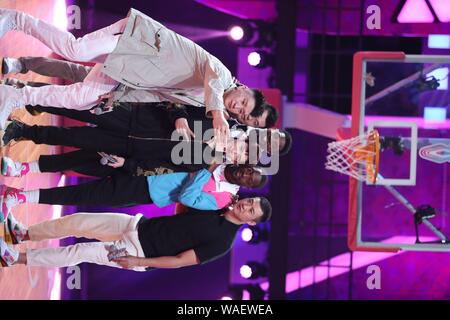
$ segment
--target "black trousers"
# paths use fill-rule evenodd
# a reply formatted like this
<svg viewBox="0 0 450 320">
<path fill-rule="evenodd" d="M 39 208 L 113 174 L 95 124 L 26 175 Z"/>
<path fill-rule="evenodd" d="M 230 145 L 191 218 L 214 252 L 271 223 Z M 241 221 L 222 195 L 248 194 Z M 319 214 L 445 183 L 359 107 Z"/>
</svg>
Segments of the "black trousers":
<svg viewBox="0 0 450 320">
<path fill-rule="evenodd" d="M 99 115 L 95 115 L 88 111 L 82 111 L 59 108 L 37 106 L 32 109 L 47 112 L 98 125 L 92 128 L 88 126 L 78 127 L 28 126 L 22 130 L 22 137 L 31 140 L 37 144 L 60 145 L 74 147 L 91 151 L 101 151 L 121 156 L 148 157 L 148 152 L 155 153 L 157 147 L 163 147 L 163 151 L 177 144 L 169 141 L 174 125 L 170 122 L 168 113 L 164 105 L 154 104 L 145 104 L 141 106 L 134 104 L 123 103 L 115 108 L 110 112 Z M 151 141 L 139 139 L 129 139 L 130 135 L 135 137 L 156 138 L 158 141 Z M 160 139 L 166 140 L 166 142 L 159 141 Z"/>
<path fill-rule="evenodd" d="M 125 138 L 130 131 L 131 113 L 129 109 L 120 107 L 112 109 L 114 111 L 98 115 L 93 114 L 88 110 L 83 111 L 61 108 L 37 106 L 27 106 L 28 111 L 35 110 L 41 112 L 45 112 L 66 117 L 80 121 L 97 125 L 100 129 L 94 129 L 90 127 L 72 128 L 46 127 L 34 126 L 28 131 L 24 132 L 27 137 L 37 143 L 51 143 L 57 145 L 61 143 L 65 145 L 81 148 L 81 150 L 55 155 L 44 155 L 39 157 L 39 166 L 41 172 L 60 172 L 70 170 L 89 176 L 102 177 L 106 177 L 121 170 L 100 163 L 101 158 L 96 151 L 110 152 L 119 155 L 125 155 L 127 146 L 127 142 Z M 102 149 L 107 146 L 114 146 L 114 149 L 107 148 Z M 99 144 L 103 148 L 99 150 Z"/>
<path fill-rule="evenodd" d="M 127 161 L 121 171 L 134 175 L 140 175 L 147 172 L 155 172 L 161 168 L 179 171 L 193 172 L 204 168 L 208 164 L 195 165 L 187 164 L 183 166 L 172 164 L 172 149 L 179 144 L 179 141 L 170 141 L 173 125 L 170 121 L 166 107 L 159 105 L 147 104 L 140 106 L 124 104 L 114 108 L 114 111 L 97 116 L 92 114 L 88 111 L 79 111 L 46 107 L 33 107 L 40 111 L 47 111 L 96 124 L 99 127 L 73 127 L 69 128 L 46 126 L 28 126 L 22 129 L 21 136 L 38 144 L 61 145 L 79 148 L 90 153 L 90 155 L 68 154 L 86 158 L 85 163 L 77 158 L 72 161 L 63 155 L 54 159 L 49 157 L 43 158 L 41 171 L 74 170 L 72 166 L 76 166 L 75 171 L 85 174 L 97 176 L 103 176 L 108 175 L 110 169 L 99 167 L 96 152 L 100 151 L 124 157 Z M 198 144 L 202 150 L 208 146 L 201 142 L 191 142 L 191 150 L 196 150 Z"/>
<path fill-rule="evenodd" d="M 126 156 L 128 153 L 128 138 L 126 135 L 110 130 L 105 130 L 101 128 L 84 126 L 67 128 L 63 127 L 45 126 L 35 126 L 28 126 L 22 130 L 22 137 L 31 140 L 37 144 L 58 145 L 69 146 L 92 151 L 101 151 L 121 156 Z"/>
<path fill-rule="evenodd" d="M 113 109 L 113 111 L 99 115 L 92 114 L 89 110 L 78 110 L 62 108 L 48 107 L 44 107 L 39 105 L 37 106 L 27 106 L 27 111 L 35 110 L 41 112 L 46 112 L 51 114 L 58 115 L 85 122 L 97 125 L 98 127 L 127 135 L 129 134 L 131 122 L 131 108 L 123 107 L 117 107 Z"/>
<path fill-rule="evenodd" d="M 122 171 L 120 168 L 115 169 L 110 166 L 101 164 L 100 161 L 101 157 L 96 151 L 78 150 L 76 151 L 54 155 L 41 155 L 38 160 L 39 166 L 41 172 L 61 172 L 70 170 L 85 175 L 97 177 L 106 177 Z"/>
<path fill-rule="evenodd" d="M 171 134 L 174 129 L 175 114 L 179 114 L 179 111 L 168 111 L 170 110 L 179 110 L 167 108 L 167 103 L 161 102 L 162 103 L 121 103 L 114 107 L 112 111 L 98 115 L 93 114 L 88 110 L 81 111 L 71 109 L 36 106 L 27 106 L 27 110 L 31 112 L 34 110 L 62 116 L 88 123 L 95 124 L 99 128 L 110 131 L 126 136 L 130 135 L 148 137 L 163 137 L 170 138 Z"/>
<path fill-rule="evenodd" d="M 79 127 L 70 127 L 36 126 L 28 126 L 22 129 L 22 137 L 32 141 L 37 144 L 69 146 L 96 152 L 104 152 L 124 157 L 125 158 L 148 159 L 161 158 L 171 160 L 171 152 L 173 147 L 179 144 L 179 141 L 172 141 L 166 138 L 158 138 L 150 140 L 135 138 L 130 138 L 122 134 L 96 127 L 81 126 Z M 202 142 L 196 142 L 203 148 Z"/>
<path fill-rule="evenodd" d="M 47 189 L 40 189 L 39 203 L 48 204 L 71 205 L 100 205 L 116 207 L 121 207 L 152 203 L 149 193 L 148 185 L 146 177 L 133 177 L 122 175 L 115 175 L 113 176 L 77 185 L 58 187 Z"/>
</svg>

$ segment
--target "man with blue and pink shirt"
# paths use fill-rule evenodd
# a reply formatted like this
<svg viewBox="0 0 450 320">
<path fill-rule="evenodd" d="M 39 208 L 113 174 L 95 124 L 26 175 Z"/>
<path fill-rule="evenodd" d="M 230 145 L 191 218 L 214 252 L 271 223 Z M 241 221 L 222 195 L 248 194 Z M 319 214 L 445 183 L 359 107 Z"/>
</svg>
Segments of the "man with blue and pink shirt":
<svg viewBox="0 0 450 320">
<path fill-rule="evenodd" d="M 188 207 L 201 210 L 215 210 L 223 208 L 233 203 L 240 186 L 251 188 L 260 188 L 266 183 L 267 179 L 260 168 L 244 165 L 212 165 L 209 170 L 203 169 L 194 173 L 181 172 L 161 175 L 136 177 L 125 175 L 117 175 L 77 185 L 27 191 L 7 187 L 1 200 L 1 209 L 0 220 L 6 220 L 12 229 L 16 223 L 12 215 L 8 215 L 14 206 L 25 203 L 37 203 L 61 205 L 103 205 L 117 207 L 152 203 L 159 207 L 163 207 L 178 202 Z"/>
</svg>

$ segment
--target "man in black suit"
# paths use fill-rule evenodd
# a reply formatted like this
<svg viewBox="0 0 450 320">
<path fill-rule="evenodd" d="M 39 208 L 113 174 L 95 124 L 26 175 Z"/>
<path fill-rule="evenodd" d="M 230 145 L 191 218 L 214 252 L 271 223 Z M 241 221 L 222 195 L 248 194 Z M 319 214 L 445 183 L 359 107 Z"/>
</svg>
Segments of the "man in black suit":
<svg viewBox="0 0 450 320">
<path fill-rule="evenodd" d="M 102 177 L 111 175 L 115 169 L 110 166 L 100 165 L 100 157 L 97 152 L 101 151 L 120 156 L 119 163 L 112 167 L 119 167 L 128 174 L 137 175 L 152 175 L 178 171 L 189 172 L 200 170 L 211 163 L 195 163 L 191 161 L 182 165 L 172 163 L 171 158 L 172 149 L 175 145 L 179 145 L 179 141 L 170 141 L 174 130 L 188 141 L 183 144 L 191 144 L 192 151 L 197 144 L 202 146 L 197 152 L 212 152 L 210 145 L 204 143 L 204 138 L 209 139 L 208 134 L 213 132 L 212 119 L 205 117 L 204 113 L 198 107 L 162 102 L 160 103 L 119 103 L 109 112 L 96 115 L 89 111 L 79 111 L 59 108 L 39 107 L 28 107 L 27 110 L 32 113 L 48 111 L 82 121 L 94 124 L 98 127 L 79 127 L 69 128 L 45 126 L 29 126 L 14 122 L 8 126 L 3 140 L 5 144 L 14 139 L 28 139 L 38 143 L 72 146 L 83 149 L 76 151 L 59 155 L 41 156 L 38 162 L 30 163 L 32 168 L 39 168 L 39 172 L 54 172 L 72 170 L 86 175 Z M 21 167 L 25 164 L 3 157 L 2 173 L 6 176 L 8 172 L 19 173 L 12 176 L 20 176 L 20 171 L 14 169 L 14 167 Z M 228 120 L 234 133 L 247 128 L 238 124 L 235 120 Z M 195 132 L 189 132 L 191 127 Z M 237 149 L 231 145 L 230 149 Z M 13 168 L 9 171 L 8 166 Z"/>
</svg>

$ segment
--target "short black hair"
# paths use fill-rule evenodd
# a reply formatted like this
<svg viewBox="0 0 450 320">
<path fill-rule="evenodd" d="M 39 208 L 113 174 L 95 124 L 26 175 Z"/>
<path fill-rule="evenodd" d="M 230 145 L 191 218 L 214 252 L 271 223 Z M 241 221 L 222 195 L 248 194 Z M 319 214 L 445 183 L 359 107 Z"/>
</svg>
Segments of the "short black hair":
<svg viewBox="0 0 450 320">
<path fill-rule="evenodd" d="M 265 222 L 270 220 L 272 215 L 272 207 L 268 199 L 264 197 L 259 197 L 260 201 L 260 205 L 263 213 L 261 217 L 254 222 L 260 223 L 261 222 Z"/>
<path fill-rule="evenodd" d="M 263 106 L 263 113 L 266 109 L 268 112 L 268 116 L 267 114 L 266 122 L 264 128 L 270 128 L 274 126 L 278 119 L 278 113 L 276 109 L 273 105 L 266 103 Z"/>
<path fill-rule="evenodd" d="M 290 150 L 292 146 L 292 136 L 289 131 L 288 131 L 284 129 L 280 129 L 280 132 L 285 134 L 285 144 L 283 148 L 279 151 L 279 155 L 282 156 L 286 155 Z"/>
<path fill-rule="evenodd" d="M 255 106 L 251 113 L 249 114 L 253 117 L 259 117 L 264 111 L 263 105 L 266 103 L 265 98 L 261 91 L 256 89 L 250 89 L 253 93 L 255 101 Z"/>
<path fill-rule="evenodd" d="M 267 184 L 268 180 L 268 179 L 267 175 L 265 175 L 261 174 L 261 179 L 258 184 L 257 184 L 253 186 L 252 187 L 252 188 L 259 189 L 263 187 Z"/>
</svg>

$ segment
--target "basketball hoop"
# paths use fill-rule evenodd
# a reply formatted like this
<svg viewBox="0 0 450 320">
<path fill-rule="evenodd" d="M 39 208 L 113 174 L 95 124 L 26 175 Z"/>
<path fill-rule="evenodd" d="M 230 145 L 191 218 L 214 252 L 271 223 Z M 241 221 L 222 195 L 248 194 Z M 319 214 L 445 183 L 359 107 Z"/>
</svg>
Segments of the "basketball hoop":
<svg viewBox="0 0 450 320">
<path fill-rule="evenodd" d="M 372 184 L 376 183 L 378 173 L 380 146 L 379 132 L 375 129 L 368 133 L 345 140 L 333 142 L 328 144 L 328 152 L 327 161 L 325 165 L 326 169 L 331 170 L 351 176 L 361 181 L 365 181 Z"/>
</svg>

